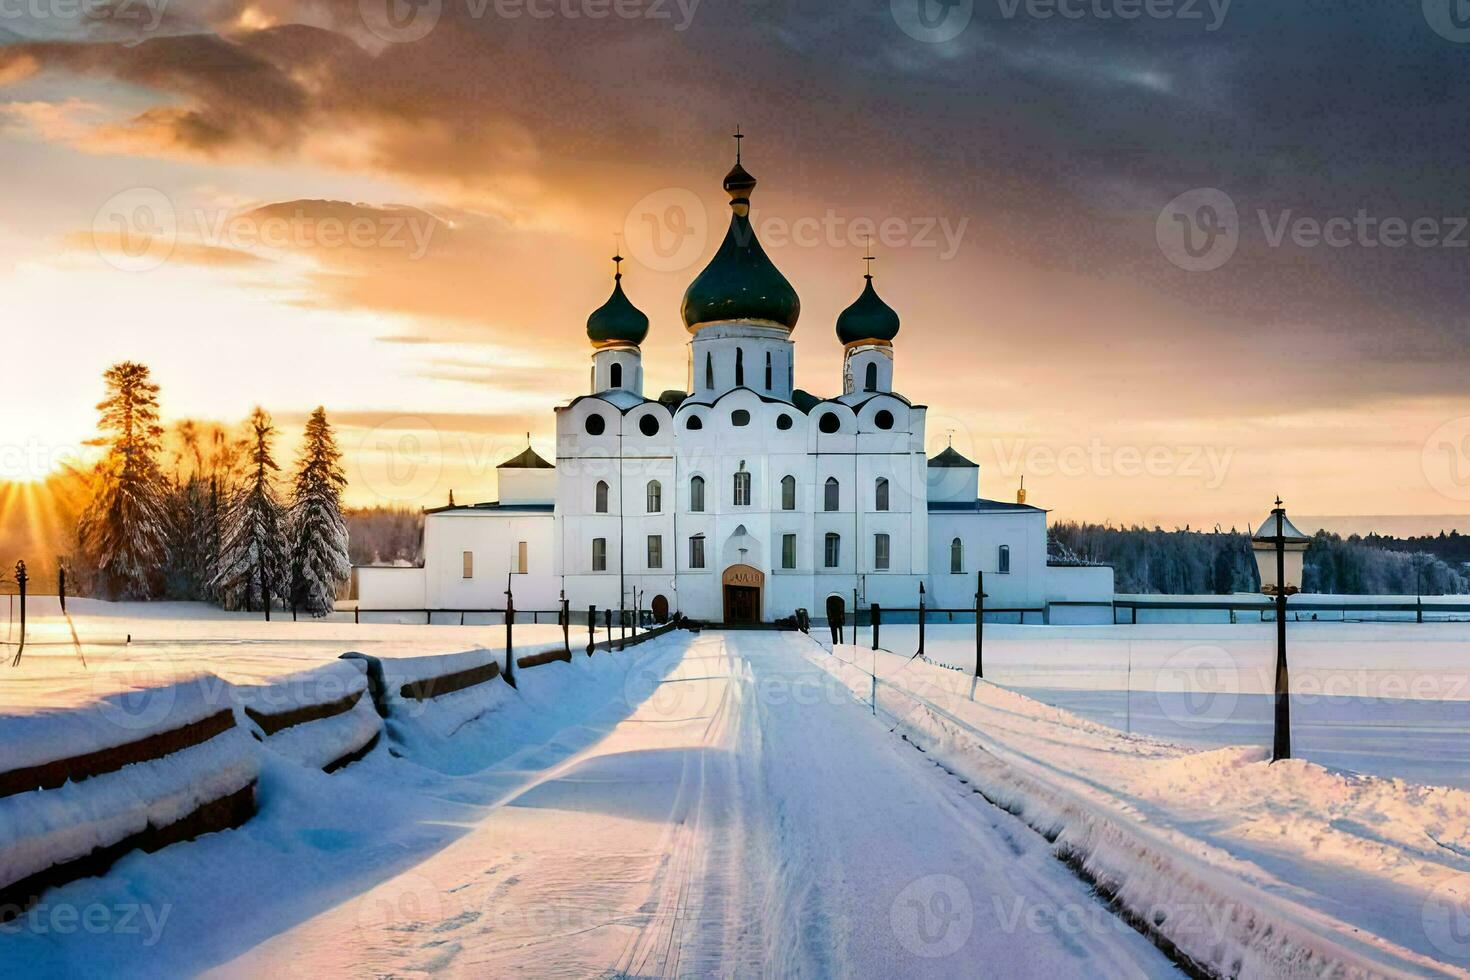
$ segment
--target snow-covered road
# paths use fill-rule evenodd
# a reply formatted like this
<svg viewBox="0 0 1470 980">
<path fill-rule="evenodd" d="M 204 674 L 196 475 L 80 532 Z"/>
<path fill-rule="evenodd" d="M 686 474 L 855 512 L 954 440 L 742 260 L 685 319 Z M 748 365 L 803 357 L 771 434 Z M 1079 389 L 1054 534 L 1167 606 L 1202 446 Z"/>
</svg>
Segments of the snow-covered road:
<svg viewBox="0 0 1470 980">
<path fill-rule="evenodd" d="M 666 651 L 627 676 L 636 709 L 600 737 L 543 770 L 528 764 L 507 777 L 505 793 L 445 846 L 397 873 L 264 941 L 216 969 L 223 976 L 417 975 L 636 976 L 1163 976 L 1177 971 L 1151 944 L 1118 920 L 1052 855 L 1040 837 L 903 742 L 810 659 L 816 645 L 796 633 L 708 633 L 670 637 Z"/>
</svg>

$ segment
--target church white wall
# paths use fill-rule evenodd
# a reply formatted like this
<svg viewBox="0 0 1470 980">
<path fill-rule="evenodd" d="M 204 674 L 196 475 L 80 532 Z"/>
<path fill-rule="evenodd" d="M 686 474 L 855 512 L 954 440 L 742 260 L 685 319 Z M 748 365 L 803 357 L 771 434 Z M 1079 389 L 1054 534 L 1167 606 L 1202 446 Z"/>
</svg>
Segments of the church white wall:
<svg viewBox="0 0 1470 980">
<path fill-rule="evenodd" d="M 550 610 L 559 606 L 560 584 L 553 567 L 554 518 L 550 512 L 525 512 L 467 509 L 426 515 L 424 541 L 426 599 L 429 607 L 447 609 L 504 609 L 507 573 L 518 567 L 518 542 L 527 541 L 528 561 L 526 574 L 514 574 L 511 582 L 518 609 Z M 463 577 L 463 553 L 467 551 L 473 554 L 472 578 Z"/>
<path fill-rule="evenodd" d="M 711 399 L 742 385 L 769 396 L 789 401 L 791 397 L 794 367 L 794 346 L 786 329 L 755 324 L 731 322 L 702 327 L 690 342 L 689 376 L 690 390 L 696 398 Z M 767 355 L 771 361 L 771 383 L 767 386 L 765 368 Z M 738 377 L 737 364 L 743 365 L 743 381 Z"/>
<path fill-rule="evenodd" d="M 927 504 L 924 497 L 923 412 L 887 394 L 852 405 L 825 402 L 808 417 L 788 403 L 767 400 L 750 390 L 734 390 L 708 405 L 692 397 L 674 412 L 655 402 L 635 405 L 624 414 L 612 398 L 584 398 L 558 411 L 556 565 L 578 607 L 617 605 L 620 593 L 630 605 L 633 588 L 643 589 L 646 604 L 662 592 L 675 608 L 694 618 L 717 620 L 723 617 L 723 572 L 733 564 L 751 564 L 766 574 L 762 618 L 773 619 L 803 607 L 819 613 L 830 590 L 850 595 L 854 587 L 896 596 L 913 590 L 928 564 Z M 876 569 L 875 534 L 889 534 L 891 563 L 886 571 Z M 825 567 L 825 534 L 840 535 L 840 564 L 832 570 Z M 653 533 L 662 537 L 663 568 L 648 567 L 647 538 Z M 781 569 L 783 535 L 796 535 L 796 570 Z M 796 508 L 783 511 L 781 481 L 788 474 L 797 480 Z M 741 469 L 751 477 L 750 503 L 735 504 L 735 480 Z M 705 568 L 690 567 L 690 538 L 704 535 Z M 607 540 L 606 571 L 592 570 L 592 540 Z M 654 478 L 661 483 L 661 511 L 647 513 L 647 483 Z M 705 479 L 704 511 L 692 511 L 691 482 L 696 475 Z M 839 508 L 825 512 L 825 482 L 830 476 L 839 482 Z M 609 483 L 608 514 L 595 513 L 597 481 Z M 889 511 L 876 510 L 876 480 L 889 482 Z M 837 432 L 821 433 L 818 420 L 830 410 L 838 420 Z M 585 422 L 594 414 L 603 419 L 603 432 L 589 435 Z M 876 427 L 880 411 L 893 420 L 886 431 Z"/>
<path fill-rule="evenodd" d="M 643 392 L 643 373 L 640 350 L 635 346 L 598 349 L 593 355 L 592 390 L 598 392 L 613 390 L 625 390 L 641 396 Z"/>
<path fill-rule="evenodd" d="M 357 578 L 358 605 L 360 610 L 381 609 L 393 609 L 414 610 L 427 608 L 425 584 L 426 572 L 424 567 L 359 566 L 353 570 Z"/>
<path fill-rule="evenodd" d="M 555 501 L 557 481 L 556 470 L 552 468 L 505 468 L 496 470 L 500 503 L 513 505 L 532 504 L 551 504 Z"/>
<path fill-rule="evenodd" d="M 930 548 L 934 559 L 930 579 L 933 605 L 951 608 L 973 608 L 977 570 L 984 570 L 987 607 L 1042 607 L 1046 599 L 1046 516 L 1043 510 L 1008 512 L 934 512 L 930 514 Z M 958 536 L 964 544 L 963 571 L 959 574 L 951 573 L 950 544 Z M 1010 547 L 1010 573 L 999 572 L 999 549 L 1003 544 Z"/>
<path fill-rule="evenodd" d="M 891 346 L 866 345 L 849 349 L 844 354 L 843 384 L 844 394 L 861 394 L 867 392 L 891 392 L 893 388 L 893 355 Z M 875 375 L 873 387 L 869 388 L 867 384 L 870 364 Z"/>
<path fill-rule="evenodd" d="M 979 467 L 927 467 L 926 479 L 928 499 L 933 502 L 973 502 L 979 495 Z"/>
</svg>

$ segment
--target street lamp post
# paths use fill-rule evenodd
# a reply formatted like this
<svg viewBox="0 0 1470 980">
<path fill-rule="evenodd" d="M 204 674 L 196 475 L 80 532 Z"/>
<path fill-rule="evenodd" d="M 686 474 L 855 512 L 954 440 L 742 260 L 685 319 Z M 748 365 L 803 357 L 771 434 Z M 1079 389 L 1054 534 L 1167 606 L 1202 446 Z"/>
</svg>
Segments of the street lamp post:
<svg viewBox="0 0 1470 980">
<path fill-rule="evenodd" d="M 1291 758 L 1290 735 L 1290 687 L 1286 645 L 1287 621 L 1287 597 L 1300 591 L 1305 550 L 1311 540 L 1290 523 L 1278 496 L 1275 507 L 1252 539 L 1252 546 L 1260 577 L 1262 594 L 1275 596 L 1276 613 L 1277 653 L 1275 679 L 1274 732 L 1272 762 Z"/>
</svg>

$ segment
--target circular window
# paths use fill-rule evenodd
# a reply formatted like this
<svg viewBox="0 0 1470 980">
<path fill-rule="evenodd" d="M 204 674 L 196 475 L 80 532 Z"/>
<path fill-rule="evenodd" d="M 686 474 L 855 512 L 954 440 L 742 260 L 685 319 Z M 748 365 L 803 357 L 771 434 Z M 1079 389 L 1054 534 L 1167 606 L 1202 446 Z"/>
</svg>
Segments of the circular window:
<svg viewBox="0 0 1470 980">
<path fill-rule="evenodd" d="M 734 427 L 743 427 L 749 425 L 750 421 L 750 413 L 746 410 L 738 409 L 731 413 L 731 422 Z"/>
<path fill-rule="evenodd" d="M 877 428 L 881 430 L 889 430 L 893 428 L 895 420 L 893 414 L 887 410 L 879 410 L 874 417 L 874 423 Z"/>
<path fill-rule="evenodd" d="M 697 415 L 690 415 L 686 422 L 686 430 L 701 430 L 703 426 L 701 417 Z"/>
<path fill-rule="evenodd" d="M 605 432 L 606 426 L 604 418 L 599 414 L 588 415 L 584 423 L 584 429 L 587 434 L 593 436 L 600 436 Z"/>
<path fill-rule="evenodd" d="M 660 424 L 656 416 L 650 414 L 646 414 L 639 420 L 639 428 L 643 435 L 650 437 L 656 436 L 660 430 Z"/>
<path fill-rule="evenodd" d="M 776 425 L 779 430 L 790 430 L 793 425 L 793 420 L 791 416 L 783 413 L 779 415 L 776 421 Z"/>
<path fill-rule="evenodd" d="M 829 434 L 837 433 L 840 430 L 841 424 L 839 416 L 833 412 L 828 412 L 821 416 L 819 423 L 819 428 L 822 433 Z"/>
</svg>

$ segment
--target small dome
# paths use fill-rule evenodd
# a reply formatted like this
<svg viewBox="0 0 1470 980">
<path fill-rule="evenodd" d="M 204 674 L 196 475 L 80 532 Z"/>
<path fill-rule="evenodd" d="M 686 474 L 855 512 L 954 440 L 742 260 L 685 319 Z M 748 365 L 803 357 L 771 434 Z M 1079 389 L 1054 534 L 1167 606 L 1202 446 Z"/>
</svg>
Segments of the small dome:
<svg viewBox="0 0 1470 980">
<path fill-rule="evenodd" d="M 871 275 L 867 275 L 865 288 L 858 299 L 841 313 L 837 319 L 836 330 L 839 339 L 844 345 L 870 340 L 891 342 L 900 330 L 900 319 L 897 313 L 879 297 L 874 288 Z"/>
<path fill-rule="evenodd" d="M 749 196 L 757 182 L 738 161 L 723 182 L 731 197 L 732 217 L 726 236 L 714 257 L 687 289 L 682 304 L 682 315 L 687 328 L 694 331 L 704 324 L 717 321 L 740 320 L 777 324 L 789 330 L 795 327 L 800 311 L 800 301 L 795 290 L 764 252 L 749 219 Z"/>
<path fill-rule="evenodd" d="M 587 335 L 594 345 L 600 347 L 628 344 L 636 346 L 642 343 L 649 331 L 649 318 L 629 301 L 621 287 L 621 272 L 615 273 L 615 287 L 609 299 L 589 316 L 587 323 Z"/>
</svg>

